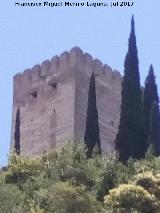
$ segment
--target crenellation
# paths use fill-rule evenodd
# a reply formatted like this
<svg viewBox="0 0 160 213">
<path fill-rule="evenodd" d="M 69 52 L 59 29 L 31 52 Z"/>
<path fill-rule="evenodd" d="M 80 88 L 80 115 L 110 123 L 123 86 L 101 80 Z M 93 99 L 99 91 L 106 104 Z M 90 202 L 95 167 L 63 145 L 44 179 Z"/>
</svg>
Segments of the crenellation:
<svg viewBox="0 0 160 213">
<path fill-rule="evenodd" d="M 101 71 L 103 74 L 109 77 L 109 81 L 110 80 L 112 79 L 110 78 L 112 74 L 112 72 L 113 72 L 111 67 L 106 64 L 104 64 Z"/>
<path fill-rule="evenodd" d="M 92 65 L 93 60 L 92 56 L 88 53 L 85 53 L 84 56 L 84 63 L 86 63 L 90 65 Z"/>
<path fill-rule="evenodd" d="M 35 72 L 40 72 L 41 71 L 41 67 L 38 63 L 36 66 L 35 64 L 32 68 L 32 71 Z"/>
<path fill-rule="evenodd" d="M 61 75 L 61 79 L 62 81 L 66 79 L 65 78 L 69 75 L 70 75 L 71 70 L 70 67 L 70 54 L 67 52 L 65 52 L 61 54 L 60 59 L 60 68 L 59 66 L 60 74 L 58 75 Z"/>
<path fill-rule="evenodd" d="M 96 75 L 101 75 L 101 72 L 103 65 L 101 61 L 97 59 L 94 59 L 93 62 L 93 71 L 94 71 Z"/>
<path fill-rule="evenodd" d="M 54 65 L 54 62 L 57 66 L 59 63 L 59 56 L 55 55 L 57 56 L 52 57 L 50 63 L 51 61 L 51 65 L 53 63 Z"/>
<path fill-rule="evenodd" d="M 107 84 L 108 87 L 111 87 L 112 85 L 111 81 L 112 77 L 112 72 L 113 72 L 111 68 L 109 66 L 105 64 L 106 65 L 103 65 L 101 70 L 98 75 L 101 80 L 106 84 Z"/>
<path fill-rule="evenodd" d="M 120 74 L 117 70 L 113 70 L 112 77 L 111 81 L 113 89 L 114 92 L 119 94 L 120 96 L 121 92 L 121 75 Z"/>
<path fill-rule="evenodd" d="M 71 49 L 70 52 L 70 63 L 71 67 L 76 68 L 78 68 L 80 62 L 81 64 L 83 59 L 83 54 L 82 50 L 78 47 L 75 47 Z"/>
<path fill-rule="evenodd" d="M 117 78 L 119 78 L 119 73 L 117 76 L 117 71 L 114 71 L 113 69 L 112 75 L 112 79 L 111 79 L 113 83 L 116 82 Z"/>
<path fill-rule="evenodd" d="M 114 69 L 113 72 L 117 77 L 117 79 L 118 77 L 121 83 L 121 76 L 119 72 L 120 71 L 118 71 Z"/>
<path fill-rule="evenodd" d="M 49 60 L 44 61 L 41 65 L 41 68 L 40 77 L 45 78 L 48 76 L 48 71 L 50 67 L 51 64 Z"/>
<path fill-rule="evenodd" d="M 46 60 L 39 65 L 35 65 L 32 69 L 27 69 L 21 74 L 14 75 L 13 109 L 12 121 L 11 147 L 13 147 L 14 139 L 15 116 L 16 116 L 17 107 L 20 106 L 21 112 L 21 150 L 26 155 L 32 155 L 39 154 L 48 149 L 60 147 L 70 139 L 83 139 L 85 130 L 87 109 L 89 83 L 91 74 L 94 70 L 96 81 L 97 107 L 99 116 L 100 136 L 102 148 L 106 153 L 114 149 L 114 142 L 119 122 L 120 106 L 121 98 L 120 94 L 121 88 L 121 75 L 115 70 L 113 71 L 108 65 L 104 64 L 98 59 L 93 59 L 91 55 L 82 51 L 79 47 L 74 47 L 68 52 L 64 52 L 60 56 L 55 56 L 50 60 Z"/>
<path fill-rule="evenodd" d="M 31 75 L 32 77 L 32 83 L 37 82 L 35 81 L 40 81 L 41 80 L 40 76 L 41 70 L 41 66 L 39 65 L 35 65 L 32 69 Z"/>
<path fill-rule="evenodd" d="M 73 47 L 70 51 L 70 54 L 74 53 L 80 55 L 84 54 L 83 53 L 83 51 L 77 46 Z"/>
<path fill-rule="evenodd" d="M 48 75 L 52 75 L 58 72 L 59 70 L 60 62 L 60 58 L 57 56 L 56 56 L 52 58 L 50 62 L 51 63 L 48 71 Z"/>
<path fill-rule="evenodd" d="M 13 78 L 13 84 L 14 88 L 13 89 L 15 93 L 15 90 L 19 89 L 19 84 L 21 84 L 22 75 L 23 74 L 20 73 L 16 74 Z"/>
<path fill-rule="evenodd" d="M 21 72 L 21 75 L 26 75 L 24 76 L 31 74 L 32 70 L 33 69 L 28 68 L 24 70 L 22 74 Z"/>
<path fill-rule="evenodd" d="M 70 62 L 70 55 L 67 51 L 63 53 L 60 55 L 60 67 L 62 65 L 63 67 L 65 63 L 67 66 Z"/>
<path fill-rule="evenodd" d="M 93 70 L 93 59 L 91 55 L 87 53 L 85 53 L 84 56 L 84 71 L 86 74 L 87 72 L 89 76 L 90 76 Z"/>
<path fill-rule="evenodd" d="M 28 69 L 24 71 L 21 76 L 22 90 L 28 87 L 28 85 L 32 84 L 31 83 L 29 76 L 31 75 L 32 71 L 29 69 Z"/>
</svg>

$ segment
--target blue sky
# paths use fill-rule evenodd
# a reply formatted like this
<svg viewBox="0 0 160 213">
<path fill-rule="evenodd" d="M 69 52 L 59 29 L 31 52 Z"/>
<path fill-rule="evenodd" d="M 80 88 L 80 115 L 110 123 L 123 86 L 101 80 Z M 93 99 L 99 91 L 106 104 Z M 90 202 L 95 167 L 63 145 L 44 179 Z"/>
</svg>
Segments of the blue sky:
<svg viewBox="0 0 160 213">
<path fill-rule="evenodd" d="M 22 72 L 23 70 L 43 61 L 72 48 L 74 46 L 79 46 L 83 51 L 88 52 L 94 57 L 99 59 L 103 62 L 118 70 L 123 74 L 123 70 L 124 58 L 127 51 L 128 40 L 130 29 L 130 18 L 133 13 L 135 17 L 137 43 L 139 55 L 139 65 L 142 85 L 147 74 L 150 63 L 153 63 L 158 85 L 160 89 L 160 29 L 159 25 L 160 17 L 160 0 L 135 0 L 135 7 L 107 8 L 31 8 L 18 8 L 14 6 L 14 1 L 6 0 L 1 0 L 0 5 L 0 93 L 1 102 L 0 107 L 0 165 L 6 164 L 10 141 L 11 118 L 12 104 L 12 80 L 14 75 L 18 72 Z M 89 2 L 97 2 L 93 0 Z M 110 0 L 105 0 L 109 2 Z"/>
</svg>

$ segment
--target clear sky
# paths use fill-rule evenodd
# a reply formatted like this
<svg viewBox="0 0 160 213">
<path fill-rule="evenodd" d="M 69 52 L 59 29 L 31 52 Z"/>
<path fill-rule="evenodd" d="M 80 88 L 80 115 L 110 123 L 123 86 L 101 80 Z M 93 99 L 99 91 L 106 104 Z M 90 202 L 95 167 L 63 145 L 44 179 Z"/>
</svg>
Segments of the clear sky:
<svg viewBox="0 0 160 213">
<path fill-rule="evenodd" d="M 133 13 L 135 17 L 137 43 L 139 54 L 139 65 L 142 85 L 147 74 L 150 63 L 153 63 L 155 74 L 157 77 L 157 83 L 160 89 L 160 0 L 135 0 L 134 7 L 100 8 L 87 7 L 81 8 L 76 7 L 42 8 L 19 8 L 14 6 L 14 0 L 1 0 L 0 5 L 0 91 L 0 165 L 6 164 L 7 160 L 7 155 L 10 143 L 11 120 L 12 102 L 12 85 L 13 76 L 18 72 L 22 72 L 25 68 L 30 68 L 34 65 L 72 48 L 74 46 L 79 46 L 83 51 L 88 52 L 94 57 L 109 65 L 113 68 L 119 70 L 122 75 L 125 55 L 127 51 L 128 40 L 130 29 L 130 18 Z M 22 0 L 16 2 L 28 2 L 24 0 Z M 90 0 L 90 3 L 98 1 Z M 103 2 L 109 2 L 112 0 L 106 0 Z M 42 2 L 42 0 L 37 0 L 37 2 Z M 49 1 L 54 3 L 55 0 Z"/>
</svg>

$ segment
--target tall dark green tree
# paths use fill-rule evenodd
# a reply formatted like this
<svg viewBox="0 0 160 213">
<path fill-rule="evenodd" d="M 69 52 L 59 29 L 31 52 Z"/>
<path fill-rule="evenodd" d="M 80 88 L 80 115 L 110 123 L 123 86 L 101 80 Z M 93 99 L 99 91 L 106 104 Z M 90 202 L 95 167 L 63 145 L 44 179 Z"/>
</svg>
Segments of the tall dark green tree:
<svg viewBox="0 0 160 213">
<path fill-rule="evenodd" d="M 148 140 L 148 144 L 149 142 L 150 147 L 152 147 L 152 150 L 155 155 L 158 156 L 160 155 L 160 115 L 159 106 L 155 101 L 152 105 L 151 113 L 150 126 Z"/>
<path fill-rule="evenodd" d="M 101 153 L 101 149 L 99 133 L 99 132 L 98 113 L 96 105 L 96 89 L 95 76 L 93 72 L 92 73 L 90 80 L 88 98 L 88 105 L 87 112 L 86 127 L 84 139 L 84 141 L 86 145 L 87 151 L 86 156 L 87 154 L 87 158 L 91 158 L 92 156 L 93 149 L 97 143 L 99 153 Z"/>
<path fill-rule="evenodd" d="M 124 66 L 124 75 L 122 83 L 122 87 L 121 98 L 122 96 L 121 109 L 119 131 L 116 138 L 116 149 L 119 153 L 119 158 L 122 162 L 126 162 L 130 156 L 131 157 L 141 159 L 144 155 L 144 126 L 142 110 L 142 95 L 140 83 L 139 68 L 138 54 L 136 42 L 135 29 L 134 17 L 132 15 L 131 24 L 131 29 L 128 46 L 128 51 L 126 55 Z"/>
<path fill-rule="evenodd" d="M 160 148 L 157 148 L 158 144 L 156 143 L 159 143 L 160 139 L 158 141 L 159 136 L 158 135 L 160 131 L 159 122 L 160 122 L 159 113 L 159 99 L 157 90 L 157 86 L 155 80 L 154 70 L 152 65 L 151 64 L 148 75 L 145 81 L 145 86 L 143 98 L 143 109 L 144 113 L 145 129 L 145 135 L 146 151 L 150 144 L 151 143 L 155 144 L 155 153 L 158 154 L 158 149 Z"/>
<path fill-rule="evenodd" d="M 19 106 L 16 113 L 16 117 L 15 130 L 14 134 L 15 144 L 14 145 L 15 151 L 17 154 L 18 156 L 20 153 L 20 108 Z"/>
</svg>

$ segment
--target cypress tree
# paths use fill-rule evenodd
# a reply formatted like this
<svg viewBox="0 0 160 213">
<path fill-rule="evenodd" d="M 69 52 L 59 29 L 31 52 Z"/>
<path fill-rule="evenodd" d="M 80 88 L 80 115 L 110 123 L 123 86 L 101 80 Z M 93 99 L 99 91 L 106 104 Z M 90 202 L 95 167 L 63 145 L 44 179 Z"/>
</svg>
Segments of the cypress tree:
<svg viewBox="0 0 160 213">
<path fill-rule="evenodd" d="M 152 140 L 153 143 L 158 143 L 158 139 L 156 139 L 158 136 L 158 128 L 160 131 L 159 122 L 158 124 L 159 118 L 159 108 L 158 103 L 159 105 L 159 99 L 157 90 L 157 86 L 155 80 L 154 70 L 152 65 L 151 64 L 148 75 L 145 81 L 145 86 L 143 98 L 143 109 L 144 113 L 145 129 L 145 137 L 146 151 L 149 146 Z M 156 147 L 158 146 L 156 145 L 155 145 Z"/>
<path fill-rule="evenodd" d="M 86 151 L 87 158 L 91 158 L 92 156 L 93 149 L 97 143 L 99 153 L 101 153 L 100 139 L 99 134 L 98 114 L 98 113 L 96 105 L 96 91 L 95 76 L 93 72 L 92 73 L 90 79 L 89 89 L 88 98 L 87 118 L 86 121 L 86 127 L 84 139 L 85 145 L 86 143 L 87 153 Z"/>
<path fill-rule="evenodd" d="M 16 114 L 16 120 L 15 127 L 15 131 L 14 135 L 15 143 L 14 145 L 15 151 L 17 154 L 18 156 L 20 153 L 20 107 L 18 107 Z"/>
<path fill-rule="evenodd" d="M 153 149 L 153 153 L 157 156 L 159 156 L 160 154 L 160 117 L 159 106 L 155 101 L 152 105 L 151 114 L 150 112 L 151 116 L 150 123 L 150 127 L 148 139 L 149 144 Z"/>
<path fill-rule="evenodd" d="M 119 158 L 122 162 L 126 162 L 130 156 L 131 157 L 141 159 L 144 155 L 144 126 L 142 110 L 142 95 L 140 83 L 139 68 L 138 54 L 136 42 L 135 29 L 134 17 L 132 15 L 131 24 L 131 29 L 128 46 L 128 51 L 126 55 L 124 66 L 124 77 L 122 83 L 122 87 L 121 98 L 122 96 L 121 109 L 119 131 L 116 138 L 116 149 L 119 153 Z"/>
</svg>

